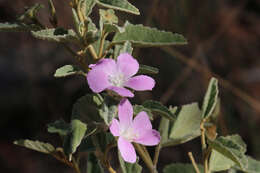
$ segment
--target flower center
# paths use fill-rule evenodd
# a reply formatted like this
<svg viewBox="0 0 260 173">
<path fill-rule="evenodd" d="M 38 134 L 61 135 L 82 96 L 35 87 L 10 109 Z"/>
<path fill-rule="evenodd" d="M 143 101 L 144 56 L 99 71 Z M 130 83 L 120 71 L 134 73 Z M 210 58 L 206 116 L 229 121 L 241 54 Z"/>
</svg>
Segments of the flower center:
<svg viewBox="0 0 260 173">
<path fill-rule="evenodd" d="M 119 73 L 119 74 L 113 76 L 109 76 L 108 79 L 108 80 L 113 86 L 122 87 L 123 87 L 124 83 L 125 83 L 125 79 L 123 74 Z"/>
<path fill-rule="evenodd" d="M 139 136 L 139 134 L 135 132 L 133 128 L 129 127 L 128 129 L 123 129 L 125 130 L 120 131 L 120 136 L 122 136 L 130 142 L 131 142 L 138 138 Z"/>
</svg>

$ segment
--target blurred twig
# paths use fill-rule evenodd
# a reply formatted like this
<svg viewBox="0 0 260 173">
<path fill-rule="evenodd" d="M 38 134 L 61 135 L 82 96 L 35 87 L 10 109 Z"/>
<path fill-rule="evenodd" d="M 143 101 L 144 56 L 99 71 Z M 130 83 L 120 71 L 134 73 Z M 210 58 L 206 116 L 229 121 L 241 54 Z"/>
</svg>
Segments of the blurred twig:
<svg viewBox="0 0 260 173">
<path fill-rule="evenodd" d="M 258 112 L 260 113 L 260 101 L 257 100 L 240 89 L 232 85 L 231 83 L 224 79 L 220 76 L 212 72 L 207 68 L 206 68 L 198 63 L 196 60 L 192 59 L 190 59 L 180 52 L 175 49 L 167 47 L 163 47 L 165 48 L 160 48 L 165 52 L 166 52 L 174 57 L 175 57 L 189 66 L 193 69 L 205 75 L 205 76 L 208 80 L 211 76 L 216 76 L 214 77 L 218 78 L 220 85 L 229 90 L 235 95 L 243 100 L 247 103 L 254 109 Z"/>
</svg>

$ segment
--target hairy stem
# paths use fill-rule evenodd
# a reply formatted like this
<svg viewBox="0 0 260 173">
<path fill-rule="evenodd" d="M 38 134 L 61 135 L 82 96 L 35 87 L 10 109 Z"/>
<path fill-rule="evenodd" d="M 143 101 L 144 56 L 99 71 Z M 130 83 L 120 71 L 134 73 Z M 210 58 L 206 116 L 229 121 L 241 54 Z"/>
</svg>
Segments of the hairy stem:
<svg viewBox="0 0 260 173">
<path fill-rule="evenodd" d="M 76 173 L 81 173 L 80 169 L 79 168 L 78 164 L 73 156 L 72 159 L 73 167 Z"/>
<path fill-rule="evenodd" d="M 153 165 L 153 163 L 150 156 L 149 157 L 149 153 L 148 156 L 146 152 L 140 144 L 138 144 L 134 143 L 134 145 L 137 151 L 146 165 L 150 171 L 152 173 L 157 173 L 157 171 Z"/>
<path fill-rule="evenodd" d="M 105 39 L 107 37 L 108 33 L 105 33 L 103 30 L 100 43 L 99 52 L 98 58 L 102 58 L 103 51 Z"/>
<path fill-rule="evenodd" d="M 199 169 L 195 160 L 193 156 L 192 152 L 188 152 L 188 155 L 196 172 L 196 173 L 200 173 Z"/>
</svg>

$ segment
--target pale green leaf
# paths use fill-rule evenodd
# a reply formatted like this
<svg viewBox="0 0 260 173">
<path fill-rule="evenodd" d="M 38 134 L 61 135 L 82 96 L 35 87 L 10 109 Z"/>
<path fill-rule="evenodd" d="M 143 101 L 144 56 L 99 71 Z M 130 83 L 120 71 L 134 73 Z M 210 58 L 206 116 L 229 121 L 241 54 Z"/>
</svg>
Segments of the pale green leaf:
<svg viewBox="0 0 260 173">
<path fill-rule="evenodd" d="M 65 77 L 73 75 L 81 75 L 86 76 L 86 74 L 81 70 L 77 67 L 73 65 L 65 65 L 65 66 L 58 68 L 55 73 L 54 76 L 55 77 L 59 78 L 60 77 Z"/>
<path fill-rule="evenodd" d="M 35 30 L 39 30 L 40 29 L 39 26 L 37 26 L 33 24 L 29 25 L 20 23 L 0 23 L 0 32 L 27 32 Z"/>
<path fill-rule="evenodd" d="M 145 65 L 141 65 L 140 64 L 138 73 L 141 74 L 158 74 L 159 73 L 159 69 L 157 68 Z"/>
<path fill-rule="evenodd" d="M 163 117 L 164 117 L 172 121 L 175 121 L 175 117 L 176 118 L 174 114 L 172 114 L 168 108 L 160 103 L 160 102 L 152 100 L 147 100 L 149 101 L 145 101 L 143 104 L 144 107 L 151 110 L 153 112 L 157 113 Z"/>
<path fill-rule="evenodd" d="M 145 106 L 139 105 L 135 105 L 133 106 L 134 114 L 135 115 L 136 115 L 141 112 L 143 111 L 147 113 L 150 119 L 153 120 L 153 115 L 151 110 L 147 108 L 143 107 Z"/>
<path fill-rule="evenodd" d="M 249 156 L 247 156 L 248 162 L 248 168 L 244 171 L 247 173 L 260 173 L 260 161 L 256 160 Z"/>
<path fill-rule="evenodd" d="M 210 157 L 209 164 L 209 169 L 211 172 L 215 172 L 227 170 L 234 166 L 235 164 L 235 162 L 234 162 L 228 158 L 226 157 L 222 154 L 215 150 L 213 150 Z"/>
<path fill-rule="evenodd" d="M 170 132 L 169 139 L 170 137 L 170 141 L 167 141 L 167 143 L 170 142 L 175 144 L 180 144 L 188 141 L 200 136 L 201 132 L 200 132 L 201 112 L 201 111 L 198 106 L 198 103 L 191 103 L 193 104 L 184 105 L 181 109 L 173 126 Z"/>
<path fill-rule="evenodd" d="M 47 154 L 53 154 L 51 153 L 55 151 L 55 149 L 51 144 L 38 141 L 27 140 L 27 139 L 25 140 L 20 140 L 14 141 L 14 144 L 25 147 L 29 149 L 33 150 Z"/>
<path fill-rule="evenodd" d="M 87 18 L 90 14 L 91 13 L 94 6 L 95 6 L 96 2 L 95 0 L 80 0 L 79 3 L 79 4 L 81 8 L 80 8 L 82 13 L 84 14 L 85 18 Z"/>
<path fill-rule="evenodd" d="M 142 171 L 142 167 L 138 164 L 138 160 L 134 163 L 133 164 L 131 163 L 125 162 L 122 157 L 120 153 L 120 151 L 118 151 L 118 156 L 122 173 L 141 173 Z"/>
<path fill-rule="evenodd" d="M 62 120 L 58 120 L 52 123 L 50 123 L 47 125 L 47 129 L 49 133 L 57 133 L 61 136 L 66 136 L 70 131 L 70 125 L 63 120 L 61 119 Z"/>
<path fill-rule="evenodd" d="M 245 153 L 246 149 L 246 145 L 245 144 L 242 140 L 240 136 L 236 135 L 232 135 L 232 136 L 223 137 L 219 137 L 215 140 L 214 141 L 208 140 L 208 143 L 212 148 L 231 160 L 235 162 L 242 170 L 246 170 L 248 166 L 248 160 L 244 153 Z"/>
<path fill-rule="evenodd" d="M 17 18 L 18 21 L 25 22 L 25 23 L 28 22 L 33 22 L 32 19 L 36 18 L 36 16 L 40 9 L 44 8 L 44 5 L 37 3 L 32 6 L 26 9 L 26 10 L 21 16 Z"/>
<path fill-rule="evenodd" d="M 122 11 L 138 15 L 140 14 L 139 10 L 134 6 L 131 4 L 126 0 L 96 0 L 97 3 L 102 6 L 108 8 Z"/>
<path fill-rule="evenodd" d="M 113 39 L 113 43 L 115 44 L 122 43 L 126 41 L 130 41 L 135 46 L 145 47 L 158 46 L 180 45 L 182 45 L 187 44 L 187 40 L 181 35 L 176 33 L 174 34 L 170 32 L 162 31 L 159 30 L 154 28 L 146 27 L 142 25 L 134 25 L 128 22 L 127 21 L 124 27 L 126 32 L 120 33 L 116 33 L 116 34 Z"/>
<path fill-rule="evenodd" d="M 144 107 L 151 110 L 153 112 L 157 113 L 162 116 L 172 121 L 175 121 L 175 117 L 176 118 L 174 114 L 172 114 L 168 108 L 160 103 L 160 102 L 152 100 L 147 100 L 149 101 L 145 101 L 143 104 Z"/>
<path fill-rule="evenodd" d="M 202 118 L 207 118 L 212 115 L 213 112 L 216 106 L 218 99 L 218 92 L 219 94 L 218 87 L 218 80 L 215 78 L 211 78 L 208 88 L 203 101 L 202 110 Z"/>
<path fill-rule="evenodd" d="M 118 101 L 117 101 L 110 97 L 106 96 L 105 95 L 104 100 L 100 108 L 99 109 L 99 114 L 106 124 L 109 126 L 111 122 L 117 115 L 117 113 Z"/>
<path fill-rule="evenodd" d="M 73 30 L 67 30 L 62 28 L 58 28 L 54 29 L 55 28 L 51 29 L 47 29 L 38 31 L 32 31 L 32 34 L 35 38 L 49 41 L 58 42 L 66 43 L 67 42 L 78 42 L 78 38 L 76 34 Z"/>
<path fill-rule="evenodd" d="M 131 55 L 133 51 L 133 48 L 131 42 L 127 41 L 122 45 L 120 44 L 115 45 L 114 53 L 114 57 L 115 59 L 122 53 L 129 53 Z"/>
<path fill-rule="evenodd" d="M 79 119 L 84 122 L 90 122 L 90 123 L 94 121 L 97 122 L 101 122 L 102 120 L 99 114 L 99 109 L 102 105 L 104 101 L 104 99 L 98 94 L 88 94 L 84 96 L 83 96 L 77 100 L 77 102 L 73 105 L 72 112 L 72 119 Z"/>
<path fill-rule="evenodd" d="M 79 146 L 84 136 L 87 129 L 87 125 L 81 121 L 77 119 L 73 119 L 70 124 L 71 128 L 70 132 L 66 137 L 64 143 L 64 151 L 67 155 L 74 154 L 72 153 L 76 152 L 77 147 Z"/>
<path fill-rule="evenodd" d="M 193 164 L 186 164 L 178 163 L 174 163 L 169 165 L 168 165 L 163 169 L 163 173 L 195 173 L 195 170 L 193 166 L 191 165 Z M 203 173 L 203 167 L 200 165 L 198 165 L 198 167 L 201 173 Z"/>
</svg>

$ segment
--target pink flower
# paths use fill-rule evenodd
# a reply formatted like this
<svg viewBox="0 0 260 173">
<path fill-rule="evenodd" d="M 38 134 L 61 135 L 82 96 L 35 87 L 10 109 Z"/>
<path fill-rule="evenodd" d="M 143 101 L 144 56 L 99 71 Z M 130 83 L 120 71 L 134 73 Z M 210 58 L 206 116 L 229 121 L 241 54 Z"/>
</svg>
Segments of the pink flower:
<svg viewBox="0 0 260 173">
<path fill-rule="evenodd" d="M 119 136 L 118 141 L 118 147 L 120 152 L 123 159 L 127 162 L 133 163 L 136 162 L 136 153 L 134 147 L 131 143 L 132 142 L 138 143 L 144 145 L 150 146 L 157 145 L 160 141 L 160 136 L 159 132 L 153 129 L 152 130 L 152 125 L 146 112 L 140 112 L 133 120 L 133 108 L 129 101 L 126 99 L 122 99 L 119 105 L 118 109 L 118 113 L 119 121 L 117 119 L 113 119 L 111 124 L 110 126 L 110 130 L 114 137 L 115 136 Z"/>
<path fill-rule="evenodd" d="M 124 97 L 132 97 L 135 95 L 131 91 L 125 88 L 126 87 L 131 88 L 138 91 L 152 90 L 156 82 L 151 77 L 144 75 L 140 75 L 133 77 L 139 70 L 139 64 L 131 55 L 127 53 L 123 53 L 118 56 L 117 61 L 110 59 L 106 58 L 101 60 L 96 64 L 89 65 L 91 69 L 87 76 L 87 80 L 90 88 L 93 92 L 97 93 L 101 92 L 105 90 L 111 90 Z"/>
</svg>

